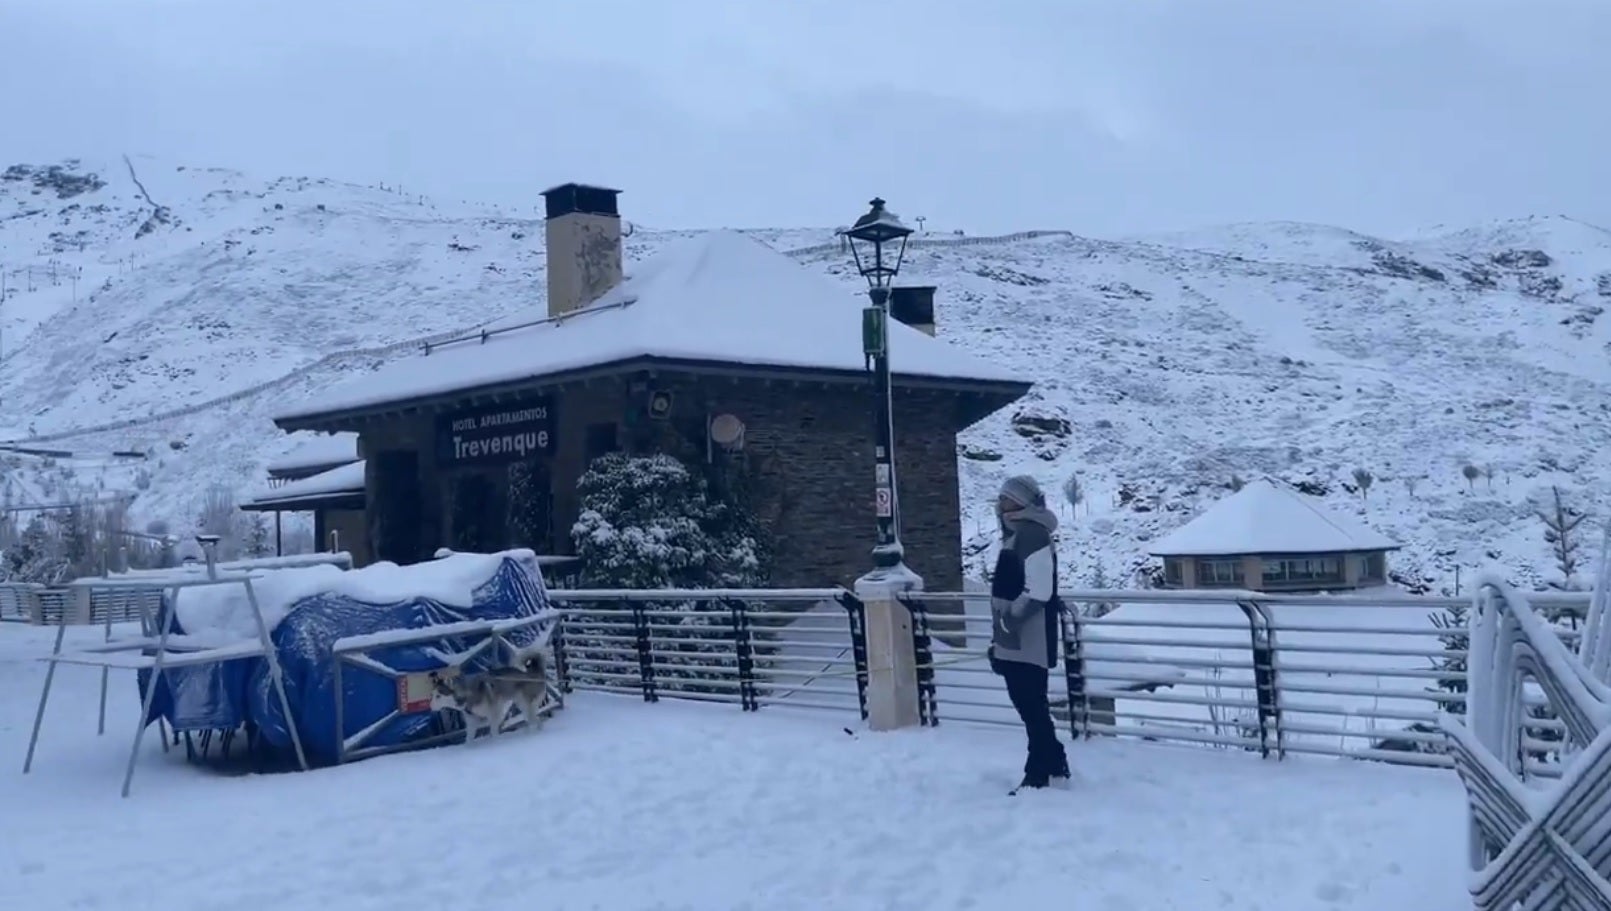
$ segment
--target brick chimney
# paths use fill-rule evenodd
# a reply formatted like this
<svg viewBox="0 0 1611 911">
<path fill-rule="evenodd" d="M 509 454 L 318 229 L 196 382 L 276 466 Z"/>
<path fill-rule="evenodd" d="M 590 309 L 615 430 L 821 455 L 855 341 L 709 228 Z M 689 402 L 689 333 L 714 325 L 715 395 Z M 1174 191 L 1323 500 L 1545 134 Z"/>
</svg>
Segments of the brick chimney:
<svg viewBox="0 0 1611 911">
<path fill-rule="evenodd" d="M 917 329 L 931 336 L 935 335 L 934 297 L 937 286 L 898 286 L 891 288 L 889 303 L 890 316 L 900 322 Z"/>
<path fill-rule="evenodd" d="M 619 283 L 623 276 L 622 232 L 617 202 L 618 190 L 568 182 L 544 191 L 546 210 L 545 224 L 548 313 L 551 318 L 588 306 Z"/>
</svg>

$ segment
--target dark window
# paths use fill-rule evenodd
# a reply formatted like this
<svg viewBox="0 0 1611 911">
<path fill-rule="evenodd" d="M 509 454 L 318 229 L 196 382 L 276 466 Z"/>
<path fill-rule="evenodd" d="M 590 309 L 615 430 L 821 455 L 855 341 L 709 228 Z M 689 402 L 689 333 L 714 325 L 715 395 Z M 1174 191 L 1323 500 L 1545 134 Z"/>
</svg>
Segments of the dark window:
<svg viewBox="0 0 1611 911">
<path fill-rule="evenodd" d="M 1269 559 L 1264 560 L 1262 576 L 1265 583 L 1311 584 L 1340 582 L 1343 578 L 1341 560 L 1336 557 L 1315 557 L 1311 558 Z"/>
<path fill-rule="evenodd" d="M 501 549 L 505 535 L 505 512 L 500 503 L 497 488 L 489 478 L 478 472 L 466 472 L 456 478 L 452 488 L 452 500 L 450 514 L 452 548 L 461 552 L 486 553 Z"/>
<path fill-rule="evenodd" d="M 1385 562 L 1384 555 L 1380 553 L 1371 553 L 1364 556 L 1361 576 L 1363 581 L 1383 581 L 1385 577 Z"/>
<path fill-rule="evenodd" d="M 371 528 L 371 539 L 377 559 L 403 564 L 409 564 L 429 557 L 437 543 L 424 533 L 418 455 L 414 450 L 386 450 L 369 457 L 368 466 L 371 494 L 368 511 Z"/>
<path fill-rule="evenodd" d="M 1213 560 L 1198 560 L 1196 568 L 1196 586 L 1219 586 L 1240 585 L 1243 581 L 1242 561 L 1238 559 L 1217 559 Z"/>
<path fill-rule="evenodd" d="M 510 466 L 508 475 L 509 493 L 507 504 L 509 537 L 513 546 L 529 548 L 540 554 L 555 553 L 553 506 L 551 478 L 543 461 L 517 462 Z"/>
<path fill-rule="evenodd" d="M 590 461 L 605 454 L 620 451 L 620 446 L 618 428 L 616 422 L 591 424 L 585 429 L 585 458 Z"/>
<path fill-rule="evenodd" d="M 1173 585 L 1179 585 L 1183 584 L 1183 577 L 1182 562 L 1178 559 L 1166 558 L 1164 562 L 1164 576 L 1166 584 Z"/>
</svg>

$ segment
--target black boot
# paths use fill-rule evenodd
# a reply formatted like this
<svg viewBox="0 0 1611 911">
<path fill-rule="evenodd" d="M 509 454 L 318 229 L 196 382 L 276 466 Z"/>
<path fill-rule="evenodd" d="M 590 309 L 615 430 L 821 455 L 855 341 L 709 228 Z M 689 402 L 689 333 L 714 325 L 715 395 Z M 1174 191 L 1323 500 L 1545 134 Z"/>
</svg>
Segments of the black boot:
<svg viewBox="0 0 1611 911">
<path fill-rule="evenodd" d="M 1047 787 L 1049 783 L 1049 779 L 1045 776 L 1026 773 L 1019 785 L 1009 792 L 1009 796 L 1015 795 L 1020 791 L 1024 789 L 1042 789 Z"/>
</svg>

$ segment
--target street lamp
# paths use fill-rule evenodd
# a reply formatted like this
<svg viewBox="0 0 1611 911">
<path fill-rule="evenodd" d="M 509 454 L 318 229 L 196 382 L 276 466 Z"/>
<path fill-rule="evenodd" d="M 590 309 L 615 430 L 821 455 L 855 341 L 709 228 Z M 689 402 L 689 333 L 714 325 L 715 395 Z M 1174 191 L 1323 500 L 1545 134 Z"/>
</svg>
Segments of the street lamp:
<svg viewBox="0 0 1611 911">
<path fill-rule="evenodd" d="M 895 466 L 892 403 L 892 382 L 888 354 L 888 332 L 890 286 L 900 267 L 912 231 L 886 209 L 884 199 L 873 198 L 870 210 L 842 233 L 848 239 L 858 272 L 868 280 L 871 305 L 863 310 L 862 332 L 865 359 L 872 375 L 875 419 L 875 512 L 877 519 L 877 540 L 873 552 L 875 570 L 889 570 L 903 563 Z"/>
</svg>

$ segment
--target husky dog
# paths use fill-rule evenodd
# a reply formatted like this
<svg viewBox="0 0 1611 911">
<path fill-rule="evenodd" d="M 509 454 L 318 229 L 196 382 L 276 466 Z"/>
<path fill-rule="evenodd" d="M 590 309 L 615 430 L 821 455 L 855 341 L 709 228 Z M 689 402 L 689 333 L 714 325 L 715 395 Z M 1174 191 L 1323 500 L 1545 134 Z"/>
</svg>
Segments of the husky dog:
<svg viewBox="0 0 1611 911">
<path fill-rule="evenodd" d="M 467 742 L 484 728 L 491 737 L 501 733 L 511 706 L 518 706 L 520 719 L 532 730 L 539 729 L 547 717 L 549 697 L 545 655 L 538 651 L 515 655 L 510 664 L 475 674 L 431 672 L 433 688 L 432 709 L 458 712 L 463 722 Z"/>
</svg>

